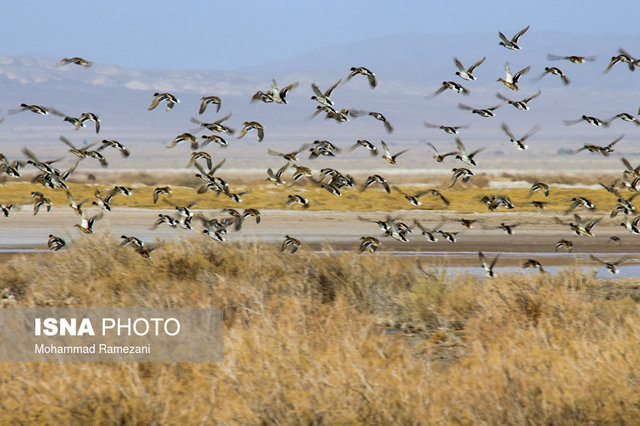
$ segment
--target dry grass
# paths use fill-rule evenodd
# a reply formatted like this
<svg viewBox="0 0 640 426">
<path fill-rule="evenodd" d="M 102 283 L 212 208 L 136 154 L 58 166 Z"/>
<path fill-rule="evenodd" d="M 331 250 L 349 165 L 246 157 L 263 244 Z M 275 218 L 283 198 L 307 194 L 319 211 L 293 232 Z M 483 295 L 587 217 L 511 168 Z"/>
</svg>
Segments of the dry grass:
<svg viewBox="0 0 640 426">
<path fill-rule="evenodd" d="M 70 182 L 81 183 L 89 182 L 104 185 L 111 185 L 115 183 L 126 185 L 142 183 L 146 185 L 177 185 L 184 186 L 196 184 L 199 180 L 194 175 L 196 170 L 190 169 L 165 171 L 157 170 L 139 171 L 133 170 L 125 171 L 105 169 L 86 171 L 78 171 L 69 178 Z M 561 184 L 577 186 L 596 185 L 600 182 L 610 182 L 621 177 L 619 173 L 585 171 L 575 171 L 568 173 L 559 173 L 555 170 L 517 173 L 513 172 L 502 172 L 497 170 L 476 173 L 475 178 L 472 178 L 473 185 L 479 187 L 486 187 L 490 182 L 501 181 L 522 181 L 531 183 L 538 182 L 545 182 L 549 184 Z M 413 170 L 403 169 L 404 173 L 393 174 L 387 177 L 395 184 L 402 185 L 415 182 L 420 182 L 436 186 L 448 185 L 452 173 L 448 170 L 423 169 Z M 243 170 L 230 173 L 223 169 L 220 174 L 231 181 L 241 185 L 256 185 L 264 183 L 267 174 Z M 359 182 L 365 181 L 367 177 L 375 172 L 364 173 L 360 171 L 353 174 L 354 178 Z M 2 176 L 0 182 L 12 181 L 14 179 Z M 290 180 L 291 171 L 285 175 L 285 180 Z M 23 180 L 34 176 L 27 173 Z"/>
<path fill-rule="evenodd" d="M 148 260 L 117 247 L 117 241 L 109 236 L 96 235 L 79 239 L 65 251 L 20 257 L 0 266 L 6 307 L 62 306 L 89 307 L 151 306 L 156 307 L 223 307 L 225 314 L 225 356 L 221 363 L 41 364 L 5 364 L 0 367 L 0 423 L 151 423 L 408 424 L 423 423 L 501 424 L 632 424 L 640 417 L 639 373 L 640 357 L 640 293 L 637 284 L 621 281 L 602 281 L 576 270 L 565 270 L 554 276 L 504 275 L 490 281 L 463 275 L 449 278 L 435 270 L 427 276 L 417 269 L 413 260 L 379 255 L 297 253 L 286 256 L 270 245 L 221 245 L 197 239 L 167 243 Z"/>
<path fill-rule="evenodd" d="M 398 185 L 405 193 L 414 194 L 430 188 L 438 188 L 451 204 L 447 208 L 437 197 L 427 194 L 420 199 L 423 205 L 419 207 L 412 206 L 400 193 L 393 191 L 389 194 L 377 187 L 372 187 L 363 192 L 356 188 L 342 190 L 343 195 L 338 197 L 319 187 L 300 184 L 290 187 L 276 186 L 267 183 L 248 185 L 230 184 L 232 192 L 249 192 L 242 196 L 243 202 L 238 206 L 265 209 L 301 209 L 298 205 L 286 207 L 287 195 L 297 193 L 310 200 L 310 210 L 361 211 L 394 211 L 402 209 L 431 210 L 448 210 L 466 213 L 487 211 L 486 205 L 479 200 L 485 195 L 508 194 L 519 211 L 533 211 L 537 209 L 528 202 L 535 200 L 549 202 L 545 210 L 554 211 L 564 211 L 570 206 L 572 197 L 581 196 L 591 199 L 599 210 L 610 211 L 616 203 L 616 197 L 604 190 L 578 187 L 552 187 L 548 198 L 538 192 L 528 199 L 529 189 L 523 187 L 496 189 L 468 185 L 466 186 L 457 185 L 450 189 L 436 185 L 414 184 Z M 39 191 L 52 200 L 54 206 L 63 207 L 69 204 L 64 191 L 47 189 L 41 185 L 19 182 L 12 182 L 2 185 L 2 197 L 0 203 L 31 204 L 31 191 Z M 198 208 L 207 209 L 233 207 L 237 204 L 224 195 L 217 195 L 210 191 L 204 194 L 197 194 L 196 188 L 200 186 L 201 181 L 194 180 L 187 186 L 172 184 L 173 194 L 170 201 L 177 205 L 185 205 L 196 199 L 199 199 Z M 133 194 L 129 198 L 117 194 L 112 201 L 112 207 L 124 206 L 142 208 L 166 208 L 170 205 L 163 198 L 154 206 L 152 194 L 155 186 L 139 183 L 132 186 Z M 94 199 L 95 190 L 99 189 L 104 196 L 117 184 L 123 183 L 118 181 L 110 184 L 69 183 L 69 188 L 76 202 Z M 487 177 L 478 175 L 478 180 Z"/>
</svg>

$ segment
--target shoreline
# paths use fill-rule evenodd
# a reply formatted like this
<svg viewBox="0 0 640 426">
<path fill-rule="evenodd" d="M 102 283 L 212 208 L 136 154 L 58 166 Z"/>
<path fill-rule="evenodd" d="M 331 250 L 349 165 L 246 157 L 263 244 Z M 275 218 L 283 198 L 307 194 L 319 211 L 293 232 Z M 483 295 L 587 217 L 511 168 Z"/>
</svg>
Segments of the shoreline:
<svg viewBox="0 0 640 426">
<path fill-rule="evenodd" d="M 304 250 L 318 251 L 358 251 L 361 237 L 370 235 L 382 242 L 378 253 L 400 256 L 431 258 L 448 265 L 467 264 L 478 264 L 477 252 L 481 251 L 490 256 L 500 253 L 503 262 L 516 264 L 519 260 L 528 256 L 544 256 L 546 264 L 563 265 L 580 264 L 601 266 L 587 257 L 590 253 L 609 261 L 625 256 L 625 264 L 640 263 L 640 257 L 635 256 L 640 246 L 640 238 L 624 230 L 616 220 L 605 220 L 594 228 L 595 237 L 580 237 L 573 235 L 568 227 L 553 222 L 550 214 L 534 212 L 491 212 L 462 214 L 445 211 L 405 210 L 394 212 L 394 217 L 399 217 L 414 229 L 405 243 L 384 236 L 374 220 L 384 220 L 388 212 L 358 212 L 279 210 L 262 210 L 260 225 L 252 218 L 247 218 L 239 232 L 229 231 L 224 242 L 213 241 L 201 233 L 202 225 L 195 218 L 193 230 L 173 229 L 163 225 L 154 230 L 150 229 L 159 213 L 174 214 L 174 209 L 119 208 L 105 214 L 104 218 L 96 223 L 96 236 L 111 234 L 117 242 L 121 235 L 136 236 L 148 244 L 154 241 L 201 238 L 204 243 L 225 244 L 262 242 L 279 246 L 286 235 L 299 239 Z M 14 212 L 0 230 L 0 262 L 5 262 L 16 255 L 47 252 L 46 242 L 50 233 L 64 238 L 71 245 L 76 238 L 89 238 L 74 228 L 79 218 L 68 211 L 54 211 L 33 216 L 29 210 Z M 418 220 L 429 230 L 444 222 L 443 229 L 449 232 L 458 232 L 455 244 L 439 237 L 438 242 L 429 242 L 413 224 L 414 219 Z M 574 243 L 572 254 L 562 250 L 556 253 L 555 244 L 562 238 Z M 506 234 L 497 227 L 502 222 L 513 223 L 519 223 L 512 236 Z M 470 230 L 454 220 L 463 217 L 478 220 Z M 195 211 L 209 217 L 227 217 L 218 209 Z M 611 235 L 620 238 L 619 242 L 610 241 Z"/>
</svg>

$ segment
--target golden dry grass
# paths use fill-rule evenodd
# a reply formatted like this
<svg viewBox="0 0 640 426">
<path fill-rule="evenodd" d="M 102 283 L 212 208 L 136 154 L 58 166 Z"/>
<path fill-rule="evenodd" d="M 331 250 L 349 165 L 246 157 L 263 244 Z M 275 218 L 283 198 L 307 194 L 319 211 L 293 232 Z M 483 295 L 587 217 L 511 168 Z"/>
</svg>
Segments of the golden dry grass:
<svg viewBox="0 0 640 426">
<path fill-rule="evenodd" d="M 143 171 L 131 170 L 125 171 L 114 169 L 101 169 L 97 170 L 76 171 L 68 180 L 76 183 L 90 182 L 102 184 L 112 184 L 116 182 L 125 185 L 140 183 L 148 185 L 166 185 L 170 184 L 183 186 L 196 184 L 199 180 L 194 175 L 194 169 L 188 170 L 173 169 L 169 171 L 159 170 L 149 170 Z M 596 185 L 600 182 L 607 183 L 620 178 L 620 174 L 601 171 L 575 171 L 567 173 L 563 173 L 556 170 L 519 172 L 496 171 L 478 172 L 472 180 L 473 185 L 480 187 L 486 187 L 490 182 L 499 181 L 505 181 L 512 182 L 516 181 L 533 183 L 538 182 L 545 182 L 549 184 L 562 184 L 578 186 L 583 185 Z M 452 173 L 447 170 L 421 169 L 401 169 L 404 173 L 394 174 L 391 179 L 394 184 L 405 184 L 413 182 L 422 182 L 432 184 L 437 186 L 448 185 Z M 248 171 L 244 170 L 240 173 L 236 171 L 229 175 L 223 167 L 221 175 L 238 184 L 245 185 L 253 185 L 264 183 L 267 176 L 265 172 Z M 363 182 L 373 172 L 365 173 L 361 171 L 352 173 L 357 182 Z M 0 182 L 9 181 L 14 179 L 2 175 Z M 27 173 L 22 179 L 33 178 Z M 284 177 L 288 181 L 291 172 Z"/>
<path fill-rule="evenodd" d="M 298 204 L 286 208 L 287 194 L 299 194 L 310 200 L 310 210 L 361 211 L 436 210 L 447 210 L 466 213 L 487 211 L 487 207 L 480 200 L 484 195 L 505 194 L 509 195 L 518 211 L 533 211 L 537 209 L 528 202 L 535 200 L 547 202 L 546 211 L 565 211 L 571 204 L 571 198 L 578 196 L 587 197 L 595 203 L 597 209 L 607 211 L 611 210 L 616 203 L 616 197 L 603 189 L 596 189 L 580 187 L 552 187 L 548 198 L 537 191 L 532 197 L 528 197 L 529 188 L 512 188 L 496 189 L 457 185 L 452 188 L 438 188 L 451 204 L 446 208 L 439 199 L 428 194 L 421 198 L 423 205 L 419 207 L 412 206 L 400 193 L 393 191 L 389 194 L 378 187 L 372 187 L 361 193 L 360 188 L 343 189 L 341 197 L 336 196 L 321 188 L 302 184 L 291 187 L 276 186 L 272 184 L 265 183 L 248 185 L 230 185 L 233 192 L 249 191 L 242 196 L 243 202 L 238 206 L 265 209 L 302 209 Z M 53 202 L 54 206 L 68 206 L 68 201 L 64 191 L 47 189 L 41 185 L 21 182 L 8 182 L 0 186 L 2 195 L 0 203 L 31 204 L 31 191 L 40 191 Z M 217 195 L 211 191 L 204 194 L 197 194 L 196 188 L 201 184 L 197 182 L 190 186 L 172 186 L 173 194 L 169 200 L 176 205 L 185 205 L 198 198 L 198 208 L 206 209 L 225 208 L 237 204 L 225 195 Z M 166 208 L 171 205 L 166 202 L 164 197 L 154 206 L 152 194 L 155 186 L 138 183 L 132 186 L 133 194 L 129 198 L 117 194 L 112 201 L 112 207 L 124 206 L 142 208 Z M 70 183 L 69 188 L 76 202 L 95 199 L 94 194 L 97 188 L 105 197 L 115 184 L 100 184 Z M 405 193 L 414 194 L 437 186 L 421 184 L 417 185 L 398 185 Z"/>
<path fill-rule="evenodd" d="M 432 269 L 428 275 L 419 271 L 413 260 L 379 255 L 298 252 L 294 255 L 281 254 L 275 246 L 216 244 L 196 239 L 167 243 L 148 260 L 136 255 L 109 236 L 94 235 L 78 239 L 65 251 L 18 257 L 0 266 L 4 307 L 64 306 L 85 307 L 199 307 L 214 306 L 224 308 L 225 359 L 220 363 L 40 364 L 0 364 L 0 423 L 85 423 L 353 424 L 633 424 L 640 416 L 639 380 L 640 350 L 640 290 L 635 282 L 600 280 L 578 270 L 565 270 L 555 275 L 503 275 L 491 281 L 464 275 L 449 277 Z"/>
</svg>

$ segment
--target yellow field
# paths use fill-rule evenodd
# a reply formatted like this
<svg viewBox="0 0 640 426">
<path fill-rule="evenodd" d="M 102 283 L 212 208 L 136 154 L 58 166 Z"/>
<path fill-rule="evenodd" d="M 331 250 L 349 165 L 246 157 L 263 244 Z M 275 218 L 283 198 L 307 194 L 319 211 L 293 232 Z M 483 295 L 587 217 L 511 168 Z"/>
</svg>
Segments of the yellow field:
<svg viewBox="0 0 640 426">
<path fill-rule="evenodd" d="M 616 197 L 603 189 L 551 187 L 549 198 L 538 192 L 528 199 L 528 188 L 493 189 L 472 187 L 464 188 L 457 186 L 451 189 L 439 188 L 440 192 L 452 203 L 446 208 L 439 199 L 428 194 L 419 199 L 424 204 L 418 208 L 412 205 L 399 193 L 393 190 L 390 195 L 378 187 L 372 187 L 363 192 L 358 188 L 344 188 L 340 198 L 317 186 L 301 185 L 290 187 L 277 186 L 266 184 L 238 185 L 230 184 L 231 192 L 250 191 L 242 196 L 243 202 L 238 204 L 225 195 L 217 195 L 211 190 L 204 194 L 196 194 L 197 184 L 192 187 L 180 186 L 172 186 L 173 193 L 170 198 L 162 197 L 155 206 L 152 197 L 154 186 L 136 184 L 132 186 L 133 194 L 129 198 L 119 194 L 113 198 L 112 207 L 166 208 L 172 206 L 165 199 L 176 205 L 185 205 L 194 200 L 198 200 L 197 208 L 210 209 L 233 207 L 249 207 L 261 209 L 302 209 L 301 205 L 285 206 L 288 194 L 299 194 L 310 200 L 309 210 L 365 211 L 388 211 L 420 209 L 427 210 L 448 210 L 466 213 L 487 211 L 487 206 L 480 201 L 483 195 L 508 194 L 515 205 L 517 211 L 533 211 L 537 209 L 528 203 L 533 200 L 549 202 L 545 209 L 551 211 L 565 211 L 571 204 L 571 198 L 578 196 L 586 197 L 593 201 L 599 210 L 610 211 L 616 203 Z M 37 184 L 17 182 L 8 182 L 0 185 L 0 203 L 31 204 L 31 191 L 40 191 L 53 202 L 56 207 L 68 206 L 68 201 L 64 190 L 52 190 Z M 69 183 L 69 188 L 76 202 L 95 199 L 94 194 L 96 189 L 100 190 L 104 198 L 114 185 Z M 417 186 L 398 185 L 405 193 L 412 194 L 436 187 L 424 185 Z M 621 189 L 621 194 L 628 197 L 632 194 Z"/>
<path fill-rule="evenodd" d="M 196 239 L 168 243 L 146 260 L 110 237 L 95 235 L 80 238 L 65 251 L 17 257 L 0 267 L 4 308 L 45 306 L 72 307 L 220 307 L 224 309 L 224 360 L 219 363 L 0 363 L 0 423 L 5 424 L 211 424 L 415 424 L 634 424 L 640 416 L 639 372 L 640 358 L 640 295 L 636 282 L 600 280 L 580 271 L 565 270 L 555 275 L 504 275 L 489 281 L 463 275 L 449 279 L 436 270 L 419 271 L 413 260 L 379 255 L 297 253 L 289 256 L 268 245 L 221 245 Z"/>
</svg>

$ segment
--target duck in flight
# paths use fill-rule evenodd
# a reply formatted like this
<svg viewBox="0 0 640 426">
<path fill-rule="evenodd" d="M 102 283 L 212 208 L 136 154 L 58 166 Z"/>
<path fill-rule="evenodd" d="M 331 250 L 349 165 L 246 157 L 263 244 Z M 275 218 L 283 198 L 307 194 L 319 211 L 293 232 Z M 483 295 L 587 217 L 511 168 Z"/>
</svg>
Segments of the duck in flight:
<svg viewBox="0 0 640 426">
<path fill-rule="evenodd" d="M 19 169 L 25 166 L 27 163 L 26 161 L 18 160 L 14 160 L 10 162 L 8 160 L 3 154 L 0 154 L 0 173 L 4 173 L 9 176 L 16 177 L 20 177 L 21 175 Z"/>
<path fill-rule="evenodd" d="M 381 184 L 386 192 L 390 194 L 390 187 L 388 181 L 380 175 L 376 174 L 376 175 L 369 176 L 365 182 L 361 190 L 361 192 L 363 192 L 370 186 L 377 183 Z"/>
<path fill-rule="evenodd" d="M 428 142 L 428 145 L 436 152 L 433 156 L 434 159 L 439 163 L 443 162 L 446 157 L 449 156 L 458 154 L 458 151 L 454 151 L 442 154 L 440 154 L 436 147 L 430 142 Z"/>
<path fill-rule="evenodd" d="M 59 61 L 59 64 L 62 65 L 73 64 L 85 67 L 90 67 L 93 63 L 80 57 L 72 57 L 70 58 L 64 58 Z"/>
<path fill-rule="evenodd" d="M 566 60 L 576 64 L 583 64 L 586 62 L 593 62 L 598 58 L 595 56 L 579 56 L 573 55 L 567 56 L 553 55 L 555 54 L 547 54 L 547 59 L 552 61 L 559 60 Z"/>
<path fill-rule="evenodd" d="M 562 70 L 556 67 L 545 67 L 543 73 L 537 77 L 534 78 L 535 81 L 542 79 L 545 76 L 550 74 L 553 75 L 560 77 L 564 85 L 569 85 L 570 81 L 568 77 L 566 76 Z"/>
<path fill-rule="evenodd" d="M 569 222 L 568 224 L 556 217 L 553 219 L 558 223 L 562 225 L 568 225 L 575 235 L 580 236 L 585 236 L 594 237 L 595 235 L 592 231 L 593 227 L 603 218 L 593 219 L 583 219 L 578 215 L 574 213 L 574 218 L 577 223 Z"/>
<path fill-rule="evenodd" d="M 379 247 L 381 243 L 380 242 L 377 238 L 369 236 L 364 236 L 360 238 L 361 241 L 359 249 L 361 253 L 367 251 L 371 253 L 374 253 Z"/>
<path fill-rule="evenodd" d="M 627 258 L 621 258 L 615 261 L 606 261 L 601 259 L 597 257 L 590 253 L 589 258 L 603 265 L 607 268 L 611 274 L 618 274 L 619 272 L 618 265 L 619 265 L 628 260 Z"/>
<path fill-rule="evenodd" d="M 4 205 L 0 204 L 0 210 L 5 217 L 9 217 L 10 211 L 14 206 L 11 204 Z"/>
<path fill-rule="evenodd" d="M 334 157 L 336 154 L 341 152 L 341 149 L 329 141 L 327 140 L 315 140 L 311 145 L 309 149 L 310 154 L 308 159 L 314 159 L 320 156 L 325 156 Z"/>
<path fill-rule="evenodd" d="M 492 107 L 484 108 L 475 108 L 462 103 L 458 103 L 458 107 L 459 109 L 471 111 L 472 113 L 477 114 L 485 118 L 494 117 L 495 115 L 494 111 L 503 105 L 501 104 Z"/>
<path fill-rule="evenodd" d="M 445 207 L 448 207 L 450 204 L 450 202 L 439 190 L 431 188 L 433 189 L 426 190 L 427 194 L 433 195 L 441 200 Z"/>
<path fill-rule="evenodd" d="M 589 198 L 578 196 L 580 197 L 573 197 L 571 200 L 572 204 L 569 207 L 565 212 L 566 215 L 570 213 L 577 208 L 581 207 L 590 210 L 594 210 L 596 207 L 592 200 L 588 199 Z"/>
<path fill-rule="evenodd" d="M 499 258 L 499 254 L 496 255 L 493 260 L 489 263 L 486 258 L 482 251 L 479 251 L 478 254 L 481 264 L 481 265 L 484 270 L 487 277 L 492 278 L 495 276 L 494 268 Z"/>
<path fill-rule="evenodd" d="M 200 145 L 200 149 L 212 142 L 219 144 L 222 148 L 224 148 L 228 147 L 228 142 L 222 137 L 219 135 L 213 134 L 211 135 L 202 135 L 200 139 L 204 139 Z"/>
<path fill-rule="evenodd" d="M 474 223 L 478 222 L 479 221 L 475 219 L 471 219 L 461 218 L 459 219 L 455 219 L 455 221 L 460 222 L 463 226 L 464 227 L 468 229 L 471 229 Z"/>
<path fill-rule="evenodd" d="M 408 151 L 408 149 L 403 150 L 393 155 L 391 153 L 387 144 L 383 141 L 381 141 L 381 143 L 384 153 L 382 157 L 384 159 L 390 164 L 394 164 L 393 165 L 397 164 L 397 157 L 404 153 Z"/>
<path fill-rule="evenodd" d="M 424 126 L 428 128 L 437 128 L 442 130 L 446 133 L 448 134 L 455 135 L 459 134 L 458 130 L 460 129 L 464 129 L 469 128 L 469 125 L 448 126 L 444 125 L 432 124 L 433 123 L 424 122 Z"/>
<path fill-rule="evenodd" d="M 614 65 L 619 62 L 622 63 L 626 63 L 630 71 L 634 71 L 636 66 L 640 66 L 640 61 L 632 56 L 627 52 L 623 49 L 621 47 L 618 51 L 618 55 L 611 57 L 609 64 L 603 73 L 605 74 L 609 72 Z"/>
<path fill-rule="evenodd" d="M 160 196 L 171 196 L 172 192 L 171 188 L 169 186 L 165 186 L 163 187 L 158 187 L 154 188 L 153 195 L 153 203 L 156 204 Z"/>
<path fill-rule="evenodd" d="M 498 195 L 483 196 L 480 200 L 482 203 L 486 204 L 490 211 L 494 211 L 501 206 L 507 209 L 514 209 L 515 207 L 510 199 L 509 195 L 502 195 L 498 194 Z"/>
<path fill-rule="evenodd" d="M 640 234 L 640 228 L 637 227 L 640 223 L 640 216 L 636 216 L 633 220 L 627 215 L 625 218 L 625 222 L 621 222 L 620 225 L 621 226 L 631 233 L 636 235 Z"/>
<path fill-rule="evenodd" d="M 474 70 L 486 60 L 486 56 L 481 59 L 468 68 L 465 68 L 462 64 L 458 59 L 459 58 L 454 58 L 454 63 L 458 69 L 455 74 L 465 80 L 476 80 L 476 78 L 473 74 Z"/>
<path fill-rule="evenodd" d="M 309 200 L 300 195 L 296 194 L 288 194 L 288 199 L 286 203 L 286 206 L 290 206 L 294 204 L 300 204 L 304 209 L 309 208 L 310 204 L 309 205 Z"/>
<path fill-rule="evenodd" d="M 275 78 L 271 81 L 271 95 L 276 103 L 283 104 L 288 104 L 286 97 L 289 92 L 290 91 L 297 87 L 299 83 L 295 82 L 287 85 L 281 89 L 278 89 L 277 84 Z"/>
<path fill-rule="evenodd" d="M 448 187 L 450 188 L 454 186 L 456 182 L 460 179 L 463 183 L 467 183 L 474 174 L 472 171 L 467 168 L 452 168 L 452 176 Z"/>
<path fill-rule="evenodd" d="M 95 123 L 95 127 L 96 135 L 100 130 L 100 120 L 98 116 L 94 113 L 86 112 L 81 114 L 79 118 L 75 119 L 71 117 L 71 121 L 75 126 L 75 131 L 82 127 L 85 127 L 87 121 L 92 121 Z M 69 117 L 65 117 L 65 121 L 69 121 Z"/>
<path fill-rule="evenodd" d="M 142 240 L 134 236 L 121 235 L 122 241 L 119 247 L 124 247 L 130 245 L 134 248 L 136 252 L 145 258 L 149 258 L 152 252 L 159 248 L 161 245 L 161 243 L 150 246 L 146 245 Z"/>
<path fill-rule="evenodd" d="M 96 142 L 86 145 L 81 148 L 75 147 L 71 141 L 64 136 L 60 136 L 59 139 L 61 141 L 65 144 L 70 148 L 68 151 L 76 156 L 81 159 L 87 158 L 87 153 L 91 147 L 93 147 L 96 143 Z"/>
<path fill-rule="evenodd" d="M 498 78 L 497 81 L 501 82 L 507 87 L 512 90 L 517 91 L 520 89 L 517 83 L 522 75 L 526 74 L 530 70 L 531 66 L 528 66 L 519 71 L 515 74 L 512 74 L 508 62 L 505 66 L 505 78 Z"/>
<path fill-rule="evenodd" d="M 428 229 L 418 221 L 414 218 L 414 223 L 422 233 L 423 237 L 424 235 L 428 242 L 437 242 L 438 240 L 437 235 L 444 224 L 444 222 L 441 223 L 432 229 Z"/>
<path fill-rule="evenodd" d="M 188 168 L 192 167 L 196 161 L 196 160 L 200 159 L 204 159 L 206 162 L 208 170 L 209 169 L 211 169 L 213 165 L 212 162 L 212 155 L 204 151 L 196 151 L 191 153 L 191 157 L 189 161 L 185 167 Z"/>
<path fill-rule="evenodd" d="M 219 112 L 221 105 L 221 98 L 217 96 L 203 96 L 205 97 L 201 97 L 201 102 L 199 110 L 199 114 L 203 114 L 208 106 L 208 105 L 215 104 L 216 106 L 216 112 Z"/>
<path fill-rule="evenodd" d="M 453 81 L 443 81 L 441 87 L 431 96 L 433 97 L 437 96 L 442 93 L 446 90 L 451 90 L 464 95 L 469 95 L 470 91 L 458 83 Z"/>
<path fill-rule="evenodd" d="M 637 126 L 640 126 L 640 120 L 629 113 L 624 112 L 617 114 L 606 121 L 610 123 L 616 119 L 620 119 L 627 122 L 633 123 Z"/>
<path fill-rule="evenodd" d="M 406 193 L 396 186 L 391 187 L 401 194 L 414 206 L 422 206 L 422 202 L 418 199 L 430 192 L 428 191 L 422 191 L 412 195 Z"/>
<path fill-rule="evenodd" d="M 34 204 L 34 216 L 38 214 L 40 207 L 45 207 L 48 213 L 50 212 L 52 207 L 52 203 L 50 199 L 46 198 L 41 192 L 35 191 L 31 193 L 31 197 Z"/>
<path fill-rule="evenodd" d="M 580 152 L 586 150 L 590 152 L 602 154 L 603 156 L 607 157 L 614 151 L 613 146 L 625 137 L 621 135 L 609 144 L 605 146 L 600 146 L 592 144 L 585 144 L 580 148 L 572 153 L 576 154 Z"/>
<path fill-rule="evenodd" d="M 446 240 L 452 243 L 454 243 L 457 241 L 456 236 L 460 233 L 458 232 L 449 232 L 441 230 L 439 230 L 438 233 Z"/>
<path fill-rule="evenodd" d="M 89 218 L 86 215 L 85 211 L 83 209 L 81 216 L 81 224 L 75 224 L 74 226 L 84 233 L 89 234 L 94 234 L 93 227 L 96 221 L 102 219 L 104 212 L 102 211 L 95 215 Z"/>
<path fill-rule="evenodd" d="M 350 73 L 347 77 L 345 81 L 348 81 L 355 76 L 359 74 L 367 77 L 369 85 L 373 90 L 377 85 L 376 76 L 372 71 L 367 68 L 363 67 L 350 67 Z"/>
<path fill-rule="evenodd" d="M 516 223 L 514 224 L 506 224 L 503 222 L 497 227 L 502 230 L 508 235 L 513 235 L 514 231 L 514 227 L 515 228 L 520 225 Z"/>
<path fill-rule="evenodd" d="M 73 197 L 70 191 L 66 189 L 66 194 L 69 202 L 69 206 L 73 209 L 76 214 L 82 215 L 82 209 L 84 205 L 84 204 L 89 201 L 86 199 L 79 203 L 76 202 Z"/>
<path fill-rule="evenodd" d="M 530 28 L 527 26 L 521 30 L 517 33 L 509 40 L 502 32 L 499 32 L 499 38 L 502 40 L 498 44 L 510 50 L 520 50 L 521 48 L 518 42 L 519 38 Z"/>
<path fill-rule="evenodd" d="M 191 133 L 185 132 L 175 137 L 165 148 L 173 148 L 178 144 L 184 142 L 189 142 L 192 150 L 198 149 L 198 141 L 196 137 Z"/>
<path fill-rule="evenodd" d="M 605 121 L 593 116 L 582 115 L 579 119 L 571 120 L 563 120 L 564 124 L 568 126 L 576 124 L 582 121 L 585 121 L 590 124 L 597 127 L 609 127 L 609 122 Z"/>
<path fill-rule="evenodd" d="M 209 219 L 202 214 L 198 214 L 196 217 L 200 220 L 204 227 L 208 232 L 202 231 L 206 234 L 213 239 L 220 241 L 224 241 L 224 239 L 219 236 L 228 234 L 228 227 L 236 222 L 236 218 L 225 218 L 218 220 L 217 218 Z"/>
<path fill-rule="evenodd" d="M 106 197 L 103 197 L 99 189 L 95 189 L 95 196 L 96 200 L 92 201 L 92 205 L 94 205 L 105 211 L 111 211 L 110 202 L 114 195 L 120 192 L 114 189 L 110 191 Z"/>
<path fill-rule="evenodd" d="M 314 83 L 310 84 L 315 95 L 311 96 L 310 99 L 314 100 L 325 106 L 333 106 L 334 102 L 330 98 L 331 94 L 336 87 L 341 83 L 342 79 L 340 79 L 330 87 L 325 92 L 321 92 L 318 86 Z"/>
<path fill-rule="evenodd" d="M 367 140 L 361 139 L 363 140 L 357 140 L 356 143 L 349 148 L 348 151 L 352 151 L 356 148 L 360 146 L 368 150 L 371 156 L 377 156 L 378 152 L 378 151 L 375 145 L 369 141 Z"/>
<path fill-rule="evenodd" d="M 290 254 L 294 254 L 301 246 L 301 241 L 288 235 L 285 235 L 285 239 L 282 244 L 281 247 L 281 252 L 288 250 Z"/>
<path fill-rule="evenodd" d="M 274 156 L 279 156 L 284 158 L 285 160 L 290 161 L 298 161 L 298 154 L 306 150 L 309 146 L 308 144 L 303 144 L 298 150 L 287 153 L 283 153 L 270 149 L 267 150 L 268 154 Z"/>
<path fill-rule="evenodd" d="M 534 259 L 528 259 L 523 263 L 522 268 L 523 269 L 533 268 L 538 270 L 541 274 L 546 272 L 543 267 L 541 263 L 538 260 Z"/>
<path fill-rule="evenodd" d="M 388 215 L 385 220 L 380 220 L 368 219 L 361 216 L 357 216 L 358 220 L 366 222 L 371 222 L 377 224 L 381 232 L 388 233 L 394 226 L 395 221 L 400 218 L 393 218 Z"/>
<path fill-rule="evenodd" d="M 154 98 L 148 108 L 148 110 L 152 110 L 156 108 L 161 102 L 167 102 L 165 109 L 166 111 L 170 111 L 176 104 L 180 102 L 179 99 L 170 93 L 165 92 L 163 93 L 156 92 L 153 94 Z"/>
<path fill-rule="evenodd" d="M 557 252 L 562 249 L 566 250 L 570 253 L 572 252 L 573 248 L 573 244 L 570 240 L 562 239 L 556 243 L 555 247 L 555 251 Z"/>
<path fill-rule="evenodd" d="M 292 166 L 295 170 L 293 176 L 292 175 L 293 182 L 296 182 L 303 177 L 311 177 L 312 175 L 311 169 L 305 166 L 299 165 L 298 165 L 294 163 Z"/>
<path fill-rule="evenodd" d="M 475 160 L 475 156 L 481 152 L 485 150 L 485 148 L 480 148 L 468 154 L 465 146 L 460 138 L 456 137 L 456 145 L 458 150 L 455 156 L 455 158 L 467 164 L 472 166 L 476 166 L 477 164 Z"/>
<path fill-rule="evenodd" d="M 392 133 L 394 129 L 393 128 L 392 126 L 383 114 L 378 112 L 370 112 L 367 114 L 380 121 L 384 124 L 387 133 Z"/>
<path fill-rule="evenodd" d="M 545 197 L 549 197 L 550 189 L 549 185 L 543 182 L 535 182 L 530 188 L 529 192 L 528 193 L 527 198 L 529 198 L 537 191 L 539 191 L 543 193 Z"/>
<path fill-rule="evenodd" d="M 29 111 L 36 114 L 43 115 L 48 115 L 51 110 L 51 108 L 46 107 L 38 105 L 32 105 L 21 103 L 18 109 L 13 109 L 8 111 L 9 114 L 15 114 L 20 112 Z M 64 114 L 59 114 L 62 115 Z"/>
<path fill-rule="evenodd" d="M 520 139 L 516 138 L 510 129 L 506 124 L 507 123 L 502 123 L 501 128 L 510 139 L 510 142 L 514 144 L 519 150 L 525 150 L 529 147 L 525 143 L 525 141 L 536 133 L 539 130 L 539 126 L 535 126 L 524 135 Z"/>
<path fill-rule="evenodd" d="M 237 137 L 239 139 L 246 135 L 248 131 L 252 130 L 256 130 L 258 137 L 258 142 L 262 141 L 264 137 L 264 126 L 258 122 L 254 121 L 248 121 L 243 123 L 243 127 L 239 133 Z"/>
<path fill-rule="evenodd" d="M 270 168 L 267 169 L 268 178 L 266 180 L 275 184 L 276 185 L 283 185 L 287 182 L 283 180 L 282 176 L 289 166 L 290 162 L 288 162 L 284 165 L 274 173 L 272 169 Z"/>
<path fill-rule="evenodd" d="M 528 111 L 529 109 L 528 103 L 537 97 L 541 94 L 541 90 L 538 90 L 535 94 L 529 97 L 519 100 L 515 101 L 510 99 L 499 93 L 495 94 L 497 98 L 515 107 L 516 109 L 521 110 Z"/>
<path fill-rule="evenodd" d="M 49 233 L 47 245 L 49 250 L 56 251 L 60 250 L 61 249 L 66 245 L 66 241 L 62 238 Z"/>
<path fill-rule="evenodd" d="M 621 160 L 624 166 L 625 166 L 625 171 L 624 169 L 623 174 L 628 175 L 635 178 L 636 177 L 640 177 L 640 165 L 634 168 L 631 164 L 627 159 L 623 157 Z"/>
<path fill-rule="evenodd" d="M 116 140 L 103 140 L 101 141 L 101 145 L 97 150 L 97 151 L 101 151 L 109 147 L 113 148 L 121 152 L 122 157 L 126 157 L 125 158 L 130 156 L 130 152 L 123 144 Z"/>
</svg>

